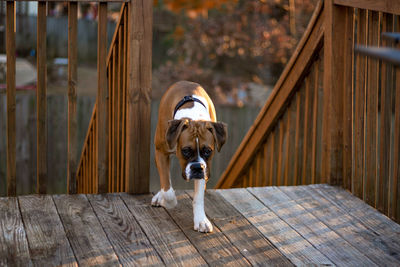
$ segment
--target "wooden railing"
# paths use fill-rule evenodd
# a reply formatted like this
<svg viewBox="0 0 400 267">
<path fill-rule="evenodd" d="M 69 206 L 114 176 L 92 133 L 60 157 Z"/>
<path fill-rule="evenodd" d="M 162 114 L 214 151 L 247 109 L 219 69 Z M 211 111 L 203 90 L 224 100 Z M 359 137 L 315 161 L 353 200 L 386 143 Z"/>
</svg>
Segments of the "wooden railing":
<svg viewBox="0 0 400 267">
<path fill-rule="evenodd" d="M 123 190 L 131 192 L 147 192 L 149 180 L 149 150 L 150 134 L 147 129 L 143 130 L 138 125 L 145 128 L 150 124 L 151 52 L 152 28 L 152 1 L 144 0 L 108 0 L 98 1 L 98 91 L 96 103 L 78 169 L 76 164 L 77 144 L 76 140 L 77 130 L 76 98 L 77 72 L 77 1 L 67 0 L 68 4 L 68 165 L 67 181 L 69 193 L 99 193 L 117 190 Z M 56 0 L 38 1 L 37 31 L 37 193 L 45 194 L 48 180 L 47 171 L 47 157 L 57 155 L 47 155 L 46 96 L 46 19 L 47 3 Z M 7 72 L 6 82 L 7 86 L 7 193 L 10 197 L 16 195 L 16 142 L 15 59 L 15 9 L 16 1 L 7 1 L 6 26 Z M 129 2 L 122 5 L 120 22 L 115 33 L 110 51 L 107 58 L 107 2 Z M 109 169 L 114 170 L 119 169 L 116 176 L 125 178 L 117 183 L 121 186 L 113 187 Z M 110 133 L 110 123 L 124 132 L 122 139 L 115 138 L 116 132 Z M 115 160 L 113 156 L 107 156 L 111 149 L 115 149 L 114 153 L 121 150 L 120 157 Z M 79 2 L 91 2 L 86 0 L 79 0 Z M 125 111 L 116 112 L 117 109 Z M 115 167 L 114 161 L 119 167 Z"/>
<path fill-rule="evenodd" d="M 128 30 L 127 19 L 128 5 L 124 4 L 121 7 L 120 15 L 109 50 L 107 58 L 107 79 L 108 83 L 107 94 L 107 113 L 109 114 L 107 128 L 107 166 L 108 170 L 107 181 L 107 191 L 124 191 L 125 183 L 121 180 L 125 175 L 112 175 L 114 170 L 124 171 L 124 163 L 122 159 L 125 154 L 125 145 L 116 147 L 116 143 L 120 144 L 120 139 L 125 140 L 126 110 L 126 80 L 127 36 Z M 88 130 L 77 171 L 77 193 L 93 193 L 98 192 L 97 186 L 97 182 L 93 180 L 97 177 L 96 172 L 97 158 L 95 157 L 98 144 L 95 139 L 96 131 L 96 104 L 93 109 L 93 114 L 89 124 Z M 116 164 L 116 154 L 118 154 L 118 164 Z"/>
<path fill-rule="evenodd" d="M 400 2 L 387 0 L 381 1 L 353 0 L 327 0 L 318 5 L 304 36 L 268 100 L 217 184 L 217 188 L 275 185 L 293 185 L 325 182 L 342 186 L 395 220 L 400 221 L 400 169 L 400 72 L 389 63 L 353 53 L 355 44 L 378 46 L 392 46 L 393 44 L 380 38 L 382 32 L 400 31 Z"/>
<path fill-rule="evenodd" d="M 95 105 L 77 171 L 78 193 L 119 192 L 146 193 L 149 189 L 150 127 L 150 119 L 151 101 L 150 97 L 151 79 L 152 2 L 146 0 L 122 5 L 120 15 L 109 50 L 106 63 L 107 71 L 106 75 L 108 86 L 105 102 L 108 116 L 105 136 L 101 138 L 96 138 L 98 123 L 97 108 Z M 100 142 L 106 145 L 104 152 L 106 165 L 105 190 L 99 190 L 99 186 L 97 168 L 100 153 L 98 149 Z"/>
</svg>

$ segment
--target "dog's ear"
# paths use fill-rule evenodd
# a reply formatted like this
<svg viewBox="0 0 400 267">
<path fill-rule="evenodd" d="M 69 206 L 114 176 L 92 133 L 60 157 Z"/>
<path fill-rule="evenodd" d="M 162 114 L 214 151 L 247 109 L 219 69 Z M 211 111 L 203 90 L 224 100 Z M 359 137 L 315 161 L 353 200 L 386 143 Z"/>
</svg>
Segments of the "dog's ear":
<svg viewBox="0 0 400 267">
<path fill-rule="evenodd" d="M 174 149 L 177 143 L 178 138 L 180 135 L 185 126 L 187 126 L 187 120 L 172 120 L 168 121 L 168 128 L 166 132 L 166 139 L 169 149 L 172 150 Z"/>
<path fill-rule="evenodd" d="M 226 141 L 228 133 L 227 130 L 227 124 L 222 122 L 212 122 L 210 123 L 212 127 L 208 128 L 213 134 L 216 144 L 217 150 L 218 152 L 222 149 L 221 148 Z"/>
</svg>

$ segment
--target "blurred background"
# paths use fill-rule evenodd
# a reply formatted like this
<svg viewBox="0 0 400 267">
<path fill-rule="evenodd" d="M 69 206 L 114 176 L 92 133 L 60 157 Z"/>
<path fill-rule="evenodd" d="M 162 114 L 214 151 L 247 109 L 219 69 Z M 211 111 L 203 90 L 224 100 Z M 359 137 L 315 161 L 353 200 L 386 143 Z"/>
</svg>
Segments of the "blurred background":
<svg viewBox="0 0 400 267">
<path fill-rule="evenodd" d="M 316 4 L 316 0 L 157 0 L 154 3 L 153 41 L 152 138 L 155 130 L 159 100 L 165 90 L 176 81 L 188 80 L 200 83 L 210 95 L 216 105 L 218 120 L 226 122 L 229 127 L 229 139 L 219 154 L 214 157 L 211 177 L 208 183 L 209 188 L 213 187 L 271 92 L 275 83 L 296 47 L 307 25 Z M 16 76 L 17 96 L 17 194 L 35 193 L 36 181 L 36 26 L 37 2 L 17 2 L 16 44 L 17 48 Z M 53 2 L 48 4 L 47 31 L 47 67 L 48 158 L 48 193 L 65 193 L 66 188 L 67 150 L 67 30 L 68 23 L 66 4 Z M 78 159 L 83 144 L 97 92 L 97 3 L 79 3 L 78 16 Z M 5 44 L 5 0 L 0 5 L 0 195 L 6 192 L 6 120 L 5 73 L 6 69 Z M 192 188 L 193 184 L 184 182 L 176 158 L 172 160 L 171 177 L 174 188 Z M 118 19 L 120 4 L 108 4 L 108 37 L 110 42 Z M 150 190 L 155 191 L 159 189 L 159 178 L 154 162 L 154 148 L 152 140 Z"/>
</svg>

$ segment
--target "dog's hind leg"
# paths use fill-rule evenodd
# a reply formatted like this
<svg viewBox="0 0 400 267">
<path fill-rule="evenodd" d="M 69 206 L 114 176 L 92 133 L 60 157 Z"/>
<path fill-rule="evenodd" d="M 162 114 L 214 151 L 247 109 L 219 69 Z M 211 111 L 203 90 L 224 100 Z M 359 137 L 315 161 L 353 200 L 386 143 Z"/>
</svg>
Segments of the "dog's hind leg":
<svg viewBox="0 0 400 267">
<path fill-rule="evenodd" d="M 173 190 L 170 179 L 170 171 L 169 173 L 170 162 L 169 155 L 165 154 L 160 151 L 156 149 L 155 152 L 155 158 L 156 164 L 160 178 L 161 189 L 152 199 L 152 206 L 162 206 L 166 208 L 173 208 L 177 205 L 177 201 L 174 190 Z"/>
</svg>

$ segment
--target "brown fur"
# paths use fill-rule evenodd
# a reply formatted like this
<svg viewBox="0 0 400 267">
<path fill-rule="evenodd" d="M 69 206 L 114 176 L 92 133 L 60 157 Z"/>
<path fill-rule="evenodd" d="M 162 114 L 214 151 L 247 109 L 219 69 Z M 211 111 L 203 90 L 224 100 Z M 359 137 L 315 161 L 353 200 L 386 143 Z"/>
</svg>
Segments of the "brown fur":
<svg viewBox="0 0 400 267">
<path fill-rule="evenodd" d="M 155 154 L 155 158 L 160 177 L 161 188 L 166 191 L 170 188 L 169 165 L 169 154 L 176 153 L 182 169 L 186 166 L 187 160 L 181 155 L 181 149 L 185 147 L 190 147 L 197 153 L 195 138 L 198 137 L 199 139 L 200 150 L 206 146 L 213 150 L 211 157 L 207 160 L 208 172 L 210 168 L 212 156 L 215 149 L 219 150 L 225 141 L 226 135 L 226 125 L 222 123 L 217 123 L 214 105 L 204 89 L 198 84 L 192 82 L 182 81 L 174 84 L 164 94 L 160 102 L 158 121 L 154 140 L 156 149 Z M 183 97 L 188 95 L 196 95 L 205 98 L 208 104 L 211 121 L 193 121 L 184 119 L 179 121 L 173 121 L 174 108 Z M 190 102 L 184 105 L 185 109 L 194 105 Z M 222 128 L 223 136 L 220 135 Z"/>
</svg>

